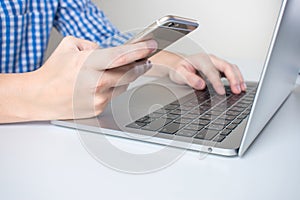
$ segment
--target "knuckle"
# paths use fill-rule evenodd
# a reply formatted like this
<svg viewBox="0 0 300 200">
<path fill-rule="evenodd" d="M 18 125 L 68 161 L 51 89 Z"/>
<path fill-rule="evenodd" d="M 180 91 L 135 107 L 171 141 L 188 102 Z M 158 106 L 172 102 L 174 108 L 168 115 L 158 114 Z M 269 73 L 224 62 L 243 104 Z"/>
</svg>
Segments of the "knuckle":
<svg viewBox="0 0 300 200">
<path fill-rule="evenodd" d="M 67 42 L 75 40 L 75 37 L 73 36 L 68 36 L 64 37 L 62 41 L 65 42 Z"/>
<path fill-rule="evenodd" d="M 239 84 L 239 80 L 238 79 L 234 77 L 235 78 L 232 78 L 229 80 L 231 84 L 235 85 Z"/>
<path fill-rule="evenodd" d="M 213 54 L 208 54 L 208 56 L 212 59 L 216 59 L 217 57 Z"/>
<path fill-rule="evenodd" d="M 97 44 L 98 43 L 92 42 L 91 46 L 93 49 L 97 49 L 101 47 Z"/>
<path fill-rule="evenodd" d="M 219 79 L 220 75 L 220 72 L 214 68 L 212 69 L 207 71 L 206 75 L 211 78 L 214 79 Z"/>
<path fill-rule="evenodd" d="M 94 111 L 94 115 L 96 116 L 101 114 L 104 110 L 103 106 L 101 105 L 95 105 Z"/>
<path fill-rule="evenodd" d="M 231 65 L 230 67 L 226 67 L 224 71 L 224 73 L 225 73 L 227 78 L 234 78 L 235 77 L 235 73 Z"/>
<path fill-rule="evenodd" d="M 101 97 L 98 97 L 95 101 L 94 109 L 97 114 L 98 114 L 102 113 L 104 109 L 108 103 L 110 99 L 109 98 L 108 96 L 101 95 Z"/>
<path fill-rule="evenodd" d="M 111 82 L 110 84 L 110 80 L 104 77 L 102 77 L 98 82 L 97 87 L 97 91 L 100 91 L 110 86 Z"/>
<path fill-rule="evenodd" d="M 238 66 L 236 64 L 232 64 L 232 66 L 237 69 L 238 69 Z"/>
<path fill-rule="evenodd" d="M 176 73 L 177 73 L 182 76 L 185 74 L 186 70 L 186 68 L 181 66 L 177 66 L 177 67 L 174 68 L 176 69 L 171 69 Z"/>
<path fill-rule="evenodd" d="M 195 62 L 192 58 L 184 58 L 180 60 L 179 65 L 180 66 L 184 66 L 186 68 L 191 67 L 196 68 L 197 64 Z"/>
</svg>

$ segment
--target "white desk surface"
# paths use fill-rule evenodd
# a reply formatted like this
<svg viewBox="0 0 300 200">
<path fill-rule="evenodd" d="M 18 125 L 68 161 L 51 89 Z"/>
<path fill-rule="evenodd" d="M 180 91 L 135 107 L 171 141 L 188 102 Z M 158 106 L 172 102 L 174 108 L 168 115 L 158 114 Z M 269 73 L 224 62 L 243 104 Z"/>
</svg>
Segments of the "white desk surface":
<svg viewBox="0 0 300 200">
<path fill-rule="evenodd" d="M 7 200 L 51 200 L 70 199 L 74 200 L 123 199 L 137 200 L 170 199 L 174 200 L 211 199 L 219 200 L 234 199 L 241 199 L 245 200 L 264 199 L 280 200 L 284 199 L 295 200 L 300 199 L 300 92 L 300 86 L 298 86 L 247 152 L 243 158 L 236 157 L 230 158 L 210 155 L 202 160 L 198 160 L 198 154 L 191 152 L 187 152 L 174 164 L 162 170 L 149 174 L 135 175 L 118 172 L 104 166 L 91 157 L 81 144 L 75 130 L 53 126 L 47 122 L 39 123 L 26 123 L 0 126 L 0 199 Z M 143 148 L 144 143 L 131 141 L 123 139 L 111 138 L 111 140 L 116 140 L 124 146 L 137 151 Z"/>
</svg>

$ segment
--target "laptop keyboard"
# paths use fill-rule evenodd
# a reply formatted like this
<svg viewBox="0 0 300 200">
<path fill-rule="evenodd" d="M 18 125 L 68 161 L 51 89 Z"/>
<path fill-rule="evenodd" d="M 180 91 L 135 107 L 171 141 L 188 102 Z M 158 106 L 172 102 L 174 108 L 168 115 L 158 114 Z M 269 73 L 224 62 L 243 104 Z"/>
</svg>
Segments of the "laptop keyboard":
<svg viewBox="0 0 300 200">
<path fill-rule="evenodd" d="M 164 134 L 173 134 L 185 137 L 191 137 L 203 140 L 209 140 L 217 142 L 221 142 L 249 115 L 255 94 L 256 90 L 256 87 L 248 87 L 247 91 L 237 95 L 232 93 L 229 86 L 225 86 L 226 93 L 226 97 L 215 94 L 210 94 L 208 90 L 204 90 L 202 91 L 196 90 L 192 93 L 185 96 L 180 99 L 169 104 L 149 114 L 144 116 L 129 124 L 126 127 L 158 132 Z"/>
</svg>

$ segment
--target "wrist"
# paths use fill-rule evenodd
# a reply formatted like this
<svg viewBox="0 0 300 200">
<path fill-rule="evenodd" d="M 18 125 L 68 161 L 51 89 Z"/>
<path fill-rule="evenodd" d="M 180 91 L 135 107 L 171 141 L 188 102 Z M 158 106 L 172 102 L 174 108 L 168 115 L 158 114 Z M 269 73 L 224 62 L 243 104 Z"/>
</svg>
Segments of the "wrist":
<svg viewBox="0 0 300 200">
<path fill-rule="evenodd" d="M 27 81 L 27 85 L 24 89 L 27 95 L 24 95 L 23 102 L 27 108 L 24 114 L 26 115 L 25 117 L 30 121 L 39 121 L 59 119 L 60 118 L 57 114 L 59 108 L 55 104 L 57 99 L 59 99 L 57 95 L 61 95 L 63 94 L 58 94 L 59 88 L 53 86 L 56 80 L 49 78 L 49 71 L 45 71 L 43 67 L 42 67 L 37 70 L 26 74 L 23 81 Z"/>
<path fill-rule="evenodd" d="M 26 73 L 21 74 L 20 73 L 21 77 L 17 79 L 17 83 L 14 84 L 20 87 L 18 92 L 17 90 L 19 96 L 18 107 L 16 111 L 17 116 L 20 121 L 41 121 L 55 119 L 55 109 L 51 109 L 50 101 L 53 101 L 54 95 L 48 88 L 47 81 L 47 77 L 43 76 L 44 74 L 42 68 L 38 69 L 38 70 Z"/>
<path fill-rule="evenodd" d="M 46 103 L 47 102 L 43 102 L 46 100 L 42 98 L 43 96 L 43 77 L 40 76 L 39 71 L 40 70 L 37 70 L 32 72 L 24 73 L 21 79 L 19 81 L 21 82 L 17 85 L 22 85 L 21 87 L 20 106 L 20 112 L 19 112 L 24 121 L 38 121 L 47 120 L 45 113 L 47 111 L 47 107 L 42 105 Z"/>
<path fill-rule="evenodd" d="M 1 110 L 0 122 L 3 123 L 21 122 L 28 121 L 37 120 L 36 113 L 34 106 L 35 102 L 34 96 L 35 92 L 35 86 L 33 72 L 27 72 L 29 73 L 13 74 L 2 74 L 0 80 L 0 96 L 1 102 L 0 106 Z"/>
</svg>

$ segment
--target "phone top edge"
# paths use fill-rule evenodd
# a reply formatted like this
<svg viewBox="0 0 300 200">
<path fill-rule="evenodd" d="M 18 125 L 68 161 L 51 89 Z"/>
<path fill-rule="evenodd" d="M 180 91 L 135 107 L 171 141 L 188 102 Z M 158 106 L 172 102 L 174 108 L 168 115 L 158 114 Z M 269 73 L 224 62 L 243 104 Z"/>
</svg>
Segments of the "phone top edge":
<svg viewBox="0 0 300 200">
<path fill-rule="evenodd" d="M 177 31 L 183 31 L 188 32 L 188 33 L 193 31 L 199 27 L 199 25 L 197 21 L 192 19 L 185 18 L 172 15 L 167 15 L 157 20 L 144 29 L 143 31 L 137 34 L 131 39 L 126 42 L 127 43 L 134 43 L 138 41 L 141 41 L 141 38 L 145 37 L 146 35 L 151 33 L 154 30 L 158 28 L 163 28 L 172 30 Z M 178 23 L 184 25 L 186 26 L 184 27 L 168 27 L 166 24 L 171 22 Z"/>
<path fill-rule="evenodd" d="M 194 30 L 196 29 L 186 28 L 176 28 L 174 27 L 170 28 L 172 27 L 160 26 L 161 27 L 167 29 L 169 29 L 175 31 L 185 31 L 192 32 Z"/>
<path fill-rule="evenodd" d="M 156 23 L 159 25 L 161 25 L 167 22 L 172 21 L 181 21 L 187 23 L 188 23 L 193 26 L 198 27 L 199 25 L 198 21 L 194 19 L 186 18 L 173 15 L 166 15 L 166 16 L 159 18 L 161 19 L 156 20 Z"/>
</svg>

